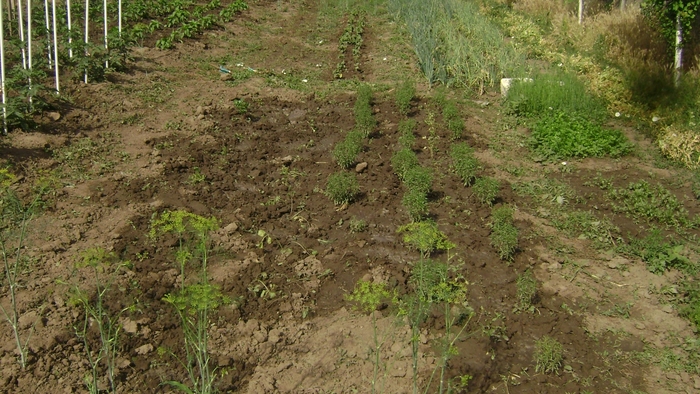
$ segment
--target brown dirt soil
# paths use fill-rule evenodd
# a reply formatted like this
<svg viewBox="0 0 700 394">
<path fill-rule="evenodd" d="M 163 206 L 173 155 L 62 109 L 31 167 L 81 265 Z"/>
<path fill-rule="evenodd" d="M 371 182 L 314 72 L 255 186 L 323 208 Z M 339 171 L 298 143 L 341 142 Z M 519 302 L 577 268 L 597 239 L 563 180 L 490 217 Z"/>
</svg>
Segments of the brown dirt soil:
<svg viewBox="0 0 700 394">
<path fill-rule="evenodd" d="M 221 228 L 213 233 L 208 277 L 231 301 L 211 315 L 209 346 L 219 392 L 272 393 L 371 392 L 373 376 L 373 317 L 381 340 L 378 392 L 403 393 L 412 392 L 411 332 L 393 305 L 366 315 L 345 299 L 360 279 L 383 283 L 401 295 L 408 293 L 411 268 L 421 255 L 404 244 L 396 229 L 410 221 L 401 204 L 404 188 L 391 167 L 391 156 L 398 148 L 398 123 L 403 119 L 394 104 L 393 87 L 409 73 L 418 74 L 406 45 L 396 43 L 400 33 L 381 16 L 369 16 L 360 70 L 337 82 L 332 75 L 338 58 L 337 44 L 345 19 L 335 24 L 315 0 L 298 2 L 258 1 L 229 25 L 167 51 L 136 47 L 130 71 L 98 84 L 66 86 L 71 104 L 60 110 L 61 120 L 40 119 L 40 131 L 10 133 L 0 149 L 2 159 L 21 177 L 13 186 L 25 197 L 38 179 L 53 182 L 48 207 L 31 224 L 27 250 L 33 264 L 23 272 L 18 296 L 21 335 L 30 335 L 28 368 L 21 370 L 9 324 L 0 332 L 0 393 L 85 392 L 84 377 L 90 372 L 83 342 L 75 333 L 86 313 L 71 302 L 73 285 L 96 293 L 90 270 L 73 268 L 82 251 L 97 245 L 134 264 L 118 274 L 107 295 L 106 307 L 113 315 L 131 306 L 119 319 L 120 337 L 116 360 L 118 393 L 154 393 L 174 391 L 164 381 L 188 382 L 184 366 L 183 331 L 173 309 L 162 298 L 177 291 L 183 280 L 175 260 L 176 238 L 149 239 L 150 219 L 165 210 L 183 210 L 218 219 Z M 674 283 L 678 274 L 652 275 L 641 262 L 593 247 L 589 240 L 566 236 L 551 223 L 541 200 L 519 194 L 514 186 L 546 176 L 568 186 L 584 198 L 567 201 L 569 208 L 587 210 L 599 205 L 598 215 L 612 219 L 622 238 L 640 235 L 639 224 L 612 209 L 604 191 L 590 183 L 600 172 L 621 188 L 633 180 L 648 179 L 652 170 L 640 156 L 622 160 L 594 159 L 571 163 L 573 171 L 561 171 L 561 164 L 533 163 L 523 143 L 528 131 L 518 128 L 504 129 L 496 94 L 479 97 L 487 106 L 457 97 L 467 126 L 464 137 L 485 164 L 482 173 L 502 181 L 496 204 L 516 206 L 515 223 L 520 232 L 518 250 L 511 264 L 503 262 L 489 240 L 491 213 L 450 170 L 450 137 L 425 85 L 410 114 L 417 122 L 415 150 L 421 163 L 434 171 L 429 213 L 456 248 L 433 258 L 453 262 L 468 283 L 468 301 L 475 314 L 466 324 L 446 369 L 446 379 L 473 376 L 467 386 L 455 392 L 556 393 L 699 392 L 700 377 L 684 372 L 665 371 L 635 357 L 650 346 L 673 346 L 675 339 L 695 336 L 689 324 L 651 290 Z M 338 170 L 330 151 L 354 125 L 355 84 L 350 77 L 376 84 L 373 111 L 379 124 L 357 159 L 367 167 L 355 172 L 362 190 L 354 202 L 339 209 L 324 194 L 328 176 Z M 434 310 L 420 330 L 418 386 L 437 393 L 438 344 L 445 332 L 444 314 Z M 557 375 L 535 371 L 535 342 L 544 336 L 552 336 L 564 346 L 564 367 Z M 516 279 L 529 268 L 535 273 L 539 286 L 532 313 L 516 311 Z M 652 176 L 675 192 L 692 215 L 700 211 L 687 183 L 678 184 L 676 170 L 658 170 Z M 219 78 L 219 63 L 238 71 L 237 63 L 257 70 L 243 77 Z M 94 349 L 100 339 L 93 324 L 88 331 L 88 342 Z M 434 114 L 438 131 L 434 139 L 425 120 Z M 351 232 L 350 223 L 364 219 L 367 230 Z M 617 305 L 631 305 L 626 316 L 609 312 Z M 108 389 L 104 371 L 100 367 L 100 389 Z M 2 306 L 9 307 L 8 291 L 2 287 Z M 196 267 L 187 267 L 186 277 L 196 276 Z"/>
</svg>

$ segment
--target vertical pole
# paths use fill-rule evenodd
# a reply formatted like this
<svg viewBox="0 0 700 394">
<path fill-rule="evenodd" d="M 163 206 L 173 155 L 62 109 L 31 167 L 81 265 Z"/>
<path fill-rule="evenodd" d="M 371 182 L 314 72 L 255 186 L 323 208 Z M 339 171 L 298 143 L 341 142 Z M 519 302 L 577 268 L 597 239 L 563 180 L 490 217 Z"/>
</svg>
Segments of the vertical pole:
<svg viewBox="0 0 700 394">
<path fill-rule="evenodd" d="M 84 22 L 85 27 L 84 42 L 85 43 L 84 56 L 86 57 L 89 55 L 88 50 L 88 44 L 89 40 L 88 36 L 89 30 L 89 0 L 85 0 L 85 24 Z M 88 71 L 89 70 L 85 69 L 84 78 L 84 83 L 88 84 Z"/>
<path fill-rule="evenodd" d="M 23 69 L 27 70 L 26 52 L 25 47 L 24 24 L 23 16 L 23 12 L 21 0 L 18 0 L 17 9 L 18 20 L 17 18 L 18 25 L 18 29 L 20 38 L 21 47 L 22 61 Z"/>
<path fill-rule="evenodd" d="M 578 23 L 581 24 L 582 24 L 583 19 L 584 5 L 584 0 L 579 0 L 578 15 Z"/>
<path fill-rule="evenodd" d="M 56 93 L 60 95 L 59 72 L 59 65 L 58 56 L 57 39 L 56 16 L 56 0 L 52 0 L 52 6 L 53 28 L 53 33 L 54 55 L 54 67 L 55 71 Z"/>
<path fill-rule="evenodd" d="M 682 69 L 683 41 L 682 38 L 683 33 L 680 12 L 676 16 L 676 36 L 675 45 L 674 68 L 675 71 L 674 76 L 674 83 L 677 88 L 679 86 Z"/>
<path fill-rule="evenodd" d="M 108 25 L 107 16 L 108 18 L 107 11 L 107 0 L 103 0 L 103 8 L 104 30 L 104 46 L 106 53 L 108 50 Z M 108 62 L 106 59 L 105 64 L 105 68 L 109 68 Z"/>
<path fill-rule="evenodd" d="M 45 18 L 45 25 L 47 33 L 48 41 L 47 45 L 48 63 L 49 68 L 51 68 L 53 63 L 52 60 L 51 47 L 50 28 L 49 13 L 48 0 L 44 0 Z"/>
<path fill-rule="evenodd" d="M 624 11 L 626 6 L 626 0 L 620 0 L 620 11 Z"/>
<path fill-rule="evenodd" d="M 0 86 L 2 90 L 3 122 L 3 134 L 6 135 L 8 131 L 7 126 L 7 115 L 6 100 L 5 77 L 5 71 L 4 48 L 4 25 L 3 18 L 2 1 L 0 1 L 0 82 Z"/>
<path fill-rule="evenodd" d="M 27 6 L 27 57 L 29 73 L 28 81 L 29 91 L 29 97 L 30 111 L 32 108 L 33 100 L 32 87 L 32 83 L 31 74 L 33 65 L 32 62 L 32 49 L 31 45 L 32 41 L 32 29 L 31 0 L 26 0 Z"/>
<path fill-rule="evenodd" d="M 118 0 L 118 28 L 119 36 L 121 39 L 122 29 L 122 0 Z"/>
<path fill-rule="evenodd" d="M 73 56 L 72 45 L 72 30 L 71 9 L 71 5 L 70 0 L 66 0 L 67 16 L 68 39 L 69 49 L 69 58 L 73 59 L 72 58 Z"/>
</svg>

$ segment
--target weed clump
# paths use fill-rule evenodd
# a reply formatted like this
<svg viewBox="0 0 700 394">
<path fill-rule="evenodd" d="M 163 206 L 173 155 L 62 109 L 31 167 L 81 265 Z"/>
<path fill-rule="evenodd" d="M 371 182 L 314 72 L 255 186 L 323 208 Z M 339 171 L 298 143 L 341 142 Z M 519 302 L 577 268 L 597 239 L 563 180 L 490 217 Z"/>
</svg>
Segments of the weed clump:
<svg viewBox="0 0 700 394">
<path fill-rule="evenodd" d="M 550 111 L 532 127 L 531 149 L 539 155 L 546 159 L 555 160 L 573 158 L 598 157 L 606 156 L 615 157 L 623 156 L 631 152 L 631 146 L 626 137 L 618 130 L 604 128 L 580 115 L 557 111 Z"/>
<path fill-rule="evenodd" d="M 635 218 L 639 218 L 644 219 L 650 222 L 655 222 L 672 227 L 688 227 L 693 228 L 697 226 L 699 219 L 695 218 L 691 219 L 688 212 L 674 194 L 659 184 L 655 186 L 650 185 L 647 181 L 644 180 L 630 183 L 626 188 L 615 189 L 610 192 L 609 196 L 613 201 L 613 209 L 618 212 L 622 212 Z"/>
<path fill-rule="evenodd" d="M 650 234 L 641 239 L 631 239 L 628 246 L 625 248 L 627 252 L 642 259 L 647 265 L 649 271 L 656 274 L 662 274 L 667 270 L 674 268 L 688 272 L 697 269 L 688 258 L 682 254 L 684 248 L 683 244 L 673 241 L 667 242 L 659 229 L 653 229 Z"/>
<path fill-rule="evenodd" d="M 329 176 L 326 188 L 326 195 L 337 205 L 348 204 L 353 200 L 359 191 L 359 184 L 354 174 L 346 172 L 338 172 Z"/>
<path fill-rule="evenodd" d="M 502 260 L 510 261 L 517 248 L 518 240 L 518 231 L 513 222 L 513 211 L 510 207 L 504 206 L 492 210 L 491 232 L 490 237 L 492 245 L 497 249 Z"/>
<path fill-rule="evenodd" d="M 477 178 L 472 187 L 474 194 L 481 203 L 486 205 L 491 206 L 496 198 L 500 189 L 500 184 L 498 180 L 494 178 L 488 177 L 482 177 L 478 179 Z"/>
<path fill-rule="evenodd" d="M 412 81 L 406 80 L 397 88 L 396 93 L 396 103 L 400 113 L 405 116 L 410 112 L 411 107 L 411 103 L 416 94 L 416 90 L 415 86 Z"/>
<path fill-rule="evenodd" d="M 394 153 L 391 159 L 391 163 L 395 174 L 403 181 L 408 170 L 419 165 L 418 159 L 415 153 L 411 149 L 404 148 Z"/>
<path fill-rule="evenodd" d="M 457 143 L 452 146 L 450 154 L 453 162 L 454 171 L 462 180 L 465 185 L 469 185 L 475 180 L 477 172 L 480 168 L 480 164 L 478 160 L 474 155 L 473 149 L 466 143 Z"/>
</svg>

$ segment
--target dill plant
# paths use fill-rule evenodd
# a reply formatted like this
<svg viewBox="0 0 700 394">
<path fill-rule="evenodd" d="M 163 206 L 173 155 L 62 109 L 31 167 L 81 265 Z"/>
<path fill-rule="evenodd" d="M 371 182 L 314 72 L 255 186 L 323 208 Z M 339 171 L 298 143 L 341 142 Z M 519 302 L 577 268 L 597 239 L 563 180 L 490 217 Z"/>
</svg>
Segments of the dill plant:
<svg viewBox="0 0 700 394">
<path fill-rule="evenodd" d="M 414 98 L 416 93 L 416 89 L 414 83 L 407 79 L 402 84 L 397 87 L 396 92 L 395 98 L 398 109 L 401 114 L 405 116 L 408 115 L 411 109 L 411 103 Z"/>
<path fill-rule="evenodd" d="M 359 132 L 353 131 L 347 132 L 347 134 L 345 139 L 336 144 L 332 152 L 333 158 L 340 167 L 344 169 L 350 168 L 357 160 L 357 156 L 360 152 L 362 148 L 362 136 Z"/>
<path fill-rule="evenodd" d="M 2 168 L 0 172 L 0 250 L 2 254 L 3 270 L 4 276 L 1 280 L 7 284 L 10 303 L 8 310 L 0 304 L 0 310 L 12 329 L 13 337 L 19 356 L 20 365 L 23 369 L 27 366 L 28 346 L 31 333 L 22 341 L 19 321 L 21 314 L 17 301 L 17 291 L 20 285 L 20 275 L 27 267 L 29 260 L 26 254 L 27 240 L 29 225 L 43 205 L 42 197 L 46 191 L 41 188 L 29 203 L 24 203 L 10 186 L 16 181 L 17 177 L 6 168 Z"/>
<path fill-rule="evenodd" d="M 399 145 L 403 148 L 407 149 L 412 150 L 416 140 L 416 136 L 414 135 L 414 131 L 416 127 L 417 123 L 414 119 L 406 119 L 399 122 L 398 128 L 399 134 Z"/>
<path fill-rule="evenodd" d="M 403 241 L 411 247 L 420 252 L 421 256 L 425 258 L 429 257 L 433 252 L 440 251 L 448 251 L 454 248 L 456 245 L 448 240 L 447 236 L 443 232 L 438 229 L 437 224 L 431 221 L 421 221 L 412 223 L 399 227 L 397 233 L 404 233 L 403 237 Z"/>
<path fill-rule="evenodd" d="M 391 159 L 391 163 L 395 174 L 402 180 L 404 179 L 407 172 L 414 167 L 418 166 L 419 162 L 416 154 L 412 150 L 407 148 L 404 148 L 394 153 Z"/>
<path fill-rule="evenodd" d="M 482 177 L 475 180 L 472 189 L 473 193 L 481 203 L 486 205 L 491 206 L 496 198 L 500 189 L 500 183 L 497 179 L 489 177 Z"/>
<path fill-rule="evenodd" d="M 124 268 L 131 268 L 131 263 L 127 261 L 120 261 L 114 253 L 108 252 L 98 246 L 84 251 L 81 255 L 81 259 L 75 263 L 75 269 L 87 268 L 95 282 L 95 293 L 94 301 L 87 291 L 77 286 L 73 287 L 72 292 L 71 303 L 81 307 L 84 312 L 84 318 L 81 325 L 74 328 L 77 336 L 81 339 L 91 372 L 84 380 L 90 392 L 96 394 L 100 391 L 98 385 L 100 365 L 104 365 L 111 393 L 117 393 L 115 375 L 117 371 L 116 360 L 120 342 L 121 327 L 119 320 L 123 313 L 131 309 L 131 307 L 124 308 L 115 313 L 109 310 L 107 296 L 118 276 Z M 90 345 L 89 328 L 93 323 L 96 327 L 99 337 L 99 345 L 97 350 Z"/>
<path fill-rule="evenodd" d="M 185 359 L 177 359 L 188 372 L 189 385 L 176 381 L 167 381 L 164 383 L 187 393 L 208 394 L 214 392 L 214 383 L 216 379 L 216 369 L 212 367 L 208 344 L 208 330 L 210 323 L 210 314 L 221 305 L 230 301 L 223 295 L 218 287 L 209 282 L 207 267 L 211 243 L 210 233 L 218 228 L 218 221 L 215 217 L 208 218 L 182 210 L 176 211 L 165 211 L 151 220 L 151 229 L 148 236 L 155 239 L 174 234 L 178 239 L 178 247 L 175 258 L 181 269 L 181 284 L 178 291 L 166 294 L 162 300 L 174 308 L 183 329 Z M 188 281 L 185 275 L 185 264 L 199 259 L 199 275 Z"/>
<path fill-rule="evenodd" d="M 502 206 L 492 210 L 491 231 L 490 237 L 491 243 L 498 251 L 499 255 L 502 260 L 511 261 L 514 254 L 517 248 L 518 240 L 518 231 L 513 222 L 513 209 L 506 206 Z"/>
<path fill-rule="evenodd" d="M 450 155 L 455 173 L 460 177 L 465 185 L 469 185 L 475 180 L 477 172 L 480 168 L 480 162 L 474 155 L 473 149 L 466 143 L 463 142 L 452 145 Z"/>
<path fill-rule="evenodd" d="M 326 195 L 337 205 L 348 204 L 353 200 L 359 191 L 359 184 L 356 177 L 353 173 L 346 172 L 340 171 L 342 172 L 337 172 L 329 176 L 326 187 Z"/>
</svg>

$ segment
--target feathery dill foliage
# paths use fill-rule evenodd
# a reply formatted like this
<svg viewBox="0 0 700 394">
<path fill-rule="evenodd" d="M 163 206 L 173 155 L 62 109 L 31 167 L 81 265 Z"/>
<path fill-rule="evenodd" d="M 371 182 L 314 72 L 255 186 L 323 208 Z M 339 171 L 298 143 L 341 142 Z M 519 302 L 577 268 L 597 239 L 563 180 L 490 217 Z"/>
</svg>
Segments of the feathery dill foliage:
<svg viewBox="0 0 700 394">
<path fill-rule="evenodd" d="M 362 84 L 357 91 L 357 98 L 354 106 L 354 110 L 356 129 L 358 131 L 366 138 L 370 135 L 376 126 L 376 120 L 372 112 L 372 90 L 370 86 L 366 84 Z"/>
<path fill-rule="evenodd" d="M 348 204 L 353 200 L 359 191 L 359 183 L 354 173 L 341 171 L 330 175 L 327 182 L 326 191 L 327 196 L 337 205 Z"/>
<path fill-rule="evenodd" d="M 453 163 L 454 171 L 462 180 L 465 185 L 470 185 L 475 179 L 477 173 L 480 168 L 480 162 L 474 155 L 473 149 L 466 143 L 458 143 L 453 145 L 452 145 L 450 153 Z"/>
<path fill-rule="evenodd" d="M 336 144 L 332 152 L 333 158 L 341 168 L 348 169 L 356 162 L 357 156 L 360 152 L 362 148 L 362 141 L 363 137 L 361 133 L 353 130 L 347 133 L 344 140 Z"/>
<path fill-rule="evenodd" d="M 513 222 L 513 209 L 506 206 L 502 206 L 492 210 L 491 221 L 491 235 L 490 233 L 491 244 L 497 249 L 502 260 L 510 261 L 517 248 L 518 240 L 518 231 Z"/>
<path fill-rule="evenodd" d="M 496 198 L 500 189 L 500 183 L 497 179 L 489 177 L 482 177 L 475 180 L 472 186 L 472 190 L 474 194 L 481 203 L 486 205 L 491 206 Z"/>
<path fill-rule="evenodd" d="M 417 123 L 414 119 L 406 119 L 399 122 L 398 128 L 399 132 L 399 143 L 402 148 L 412 149 L 415 143 L 416 137 L 414 133 Z"/>
<path fill-rule="evenodd" d="M 419 162 L 415 152 L 409 149 L 405 148 L 394 153 L 391 159 L 391 163 L 395 173 L 402 181 L 405 177 L 406 172 L 412 168 L 418 166 Z"/>
<path fill-rule="evenodd" d="M 412 81 L 406 80 L 397 88 L 396 93 L 396 103 L 400 113 L 405 116 L 410 112 L 411 108 L 411 103 L 416 94 L 416 90 L 415 86 Z"/>
</svg>

